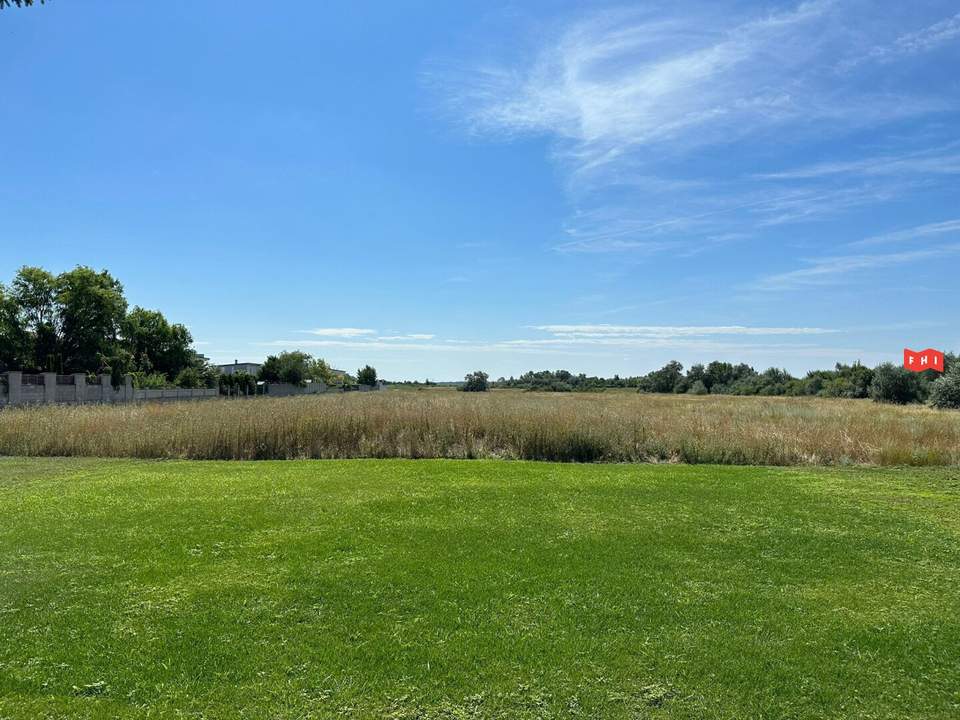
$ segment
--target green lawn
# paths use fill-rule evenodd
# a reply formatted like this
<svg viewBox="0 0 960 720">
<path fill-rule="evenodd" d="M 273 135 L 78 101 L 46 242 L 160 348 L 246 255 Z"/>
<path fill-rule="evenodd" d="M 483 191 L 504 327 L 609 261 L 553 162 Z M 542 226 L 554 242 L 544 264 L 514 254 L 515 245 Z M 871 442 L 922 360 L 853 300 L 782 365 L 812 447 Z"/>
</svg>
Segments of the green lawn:
<svg viewBox="0 0 960 720">
<path fill-rule="evenodd" d="M 960 471 L 549 464 L 485 461 L 153 462 L 0 458 L 0 718 L 84 717 L 109 718 L 960 718 Z"/>
</svg>

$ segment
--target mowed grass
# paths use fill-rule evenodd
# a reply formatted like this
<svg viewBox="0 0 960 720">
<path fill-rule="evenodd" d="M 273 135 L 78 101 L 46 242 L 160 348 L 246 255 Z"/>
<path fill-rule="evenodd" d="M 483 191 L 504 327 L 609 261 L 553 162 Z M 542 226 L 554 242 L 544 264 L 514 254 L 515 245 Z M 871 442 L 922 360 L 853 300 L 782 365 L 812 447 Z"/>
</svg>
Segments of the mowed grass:
<svg viewBox="0 0 960 720">
<path fill-rule="evenodd" d="M 0 718 L 10 718 L 824 718 L 957 718 L 960 714 L 960 473 L 957 469 L 765 468 L 670 465 L 582 465 L 488 461 L 403 461 L 189 462 L 7 458 L 0 464 Z"/>
<path fill-rule="evenodd" d="M 278 399 L 228 400 L 118 406 L 44 407 L 0 411 L 0 455 L 210 459 L 389 458 L 476 458 L 539 460 L 569 462 L 669 462 L 760 465 L 960 465 L 960 412 L 878 405 L 869 401 L 715 396 L 640 395 L 634 392 L 576 393 L 531 393 L 507 390 L 488 393 L 460 393 L 453 390 L 406 391 L 394 390 L 376 393 L 353 393 Z"/>
</svg>

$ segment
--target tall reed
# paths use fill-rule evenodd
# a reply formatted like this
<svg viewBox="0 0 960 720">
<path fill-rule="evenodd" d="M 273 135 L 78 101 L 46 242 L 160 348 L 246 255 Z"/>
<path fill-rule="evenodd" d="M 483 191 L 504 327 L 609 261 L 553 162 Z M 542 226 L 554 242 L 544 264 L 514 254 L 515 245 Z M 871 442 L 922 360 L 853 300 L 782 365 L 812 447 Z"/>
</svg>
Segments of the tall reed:
<svg viewBox="0 0 960 720">
<path fill-rule="evenodd" d="M 581 462 L 666 462 L 787 465 L 801 464 L 960 465 L 960 413 L 913 407 L 879 406 L 866 401 L 781 398 L 658 396 L 619 392 L 592 394 L 546 394 L 506 391 L 472 394 L 443 391 L 388 391 L 379 393 L 343 394 L 277 399 L 229 400 L 120 406 L 44 407 L 0 411 L 0 455 L 216 459 L 366 458 L 502 458 Z"/>
</svg>

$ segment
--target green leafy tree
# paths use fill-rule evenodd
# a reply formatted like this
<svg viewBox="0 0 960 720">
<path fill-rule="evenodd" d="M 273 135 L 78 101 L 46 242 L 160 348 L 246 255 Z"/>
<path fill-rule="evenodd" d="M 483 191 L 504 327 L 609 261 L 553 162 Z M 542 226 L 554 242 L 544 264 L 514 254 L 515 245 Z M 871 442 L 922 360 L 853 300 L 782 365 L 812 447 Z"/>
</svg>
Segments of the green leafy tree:
<svg viewBox="0 0 960 720">
<path fill-rule="evenodd" d="M 303 387 L 310 376 L 313 357 L 301 351 L 292 351 L 270 356 L 266 359 L 259 372 L 259 379 L 267 382 L 278 383 L 287 383 Z"/>
<path fill-rule="evenodd" d="M 646 388 L 648 392 L 663 393 L 673 393 L 674 389 L 681 381 L 683 368 L 682 364 L 676 361 L 671 361 L 661 369 L 652 372 L 647 375 L 647 379 Z"/>
<path fill-rule="evenodd" d="M 359 385 L 370 386 L 375 386 L 377 382 L 377 372 L 372 366 L 367 365 L 357 371 L 357 382 Z"/>
<path fill-rule="evenodd" d="M 135 307 L 123 320 L 121 332 L 123 345 L 132 355 L 138 371 L 161 373 L 170 380 L 175 379 L 180 372 L 189 367 L 197 367 L 199 363 L 197 355 L 191 348 L 192 338 L 186 327 L 180 324 L 170 324 L 160 312 Z"/>
<path fill-rule="evenodd" d="M 960 363 L 953 362 L 943 375 L 932 383 L 930 390 L 929 403 L 932 407 L 940 409 L 960 409 Z"/>
<path fill-rule="evenodd" d="M 308 366 L 308 372 L 310 379 L 322 382 L 326 385 L 332 386 L 338 383 L 338 377 L 326 361 L 320 358 L 316 358 L 311 361 Z"/>
<path fill-rule="evenodd" d="M 27 335 L 28 342 L 20 359 L 23 369 L 40 371 L 49 370 L 62 370 L 59 348 L 60 316 L 57 298 L 57 277 L 39 267 L 24 266 L 18 272 L 12 283 L 11 292 L 17 306 L 21 325 Z"/>
<path fill-rule="evenodd" d="M 30 338 L 22 323 L 16 298 L 0 283 L 0 372 L 27 367 L 27 360 L 30 352 Z"/>
<path fill-rule="evenodd" d="M 889 363 L 884 363 L 877 367 L 874 371 L 870 387 L 870 397 L 876 402 L 884 402 L 898 404 L 904 404 L 919 401 L 921 392 L 918 379 L 915 373 Z"/>
<path fill-rule="evenodd" d="M 176 377 L 174 383 L 178 388 L 193 389 L 197 389 L 207 387 L 207 382 L 201 370 L 195 367 L 186 367 L 179 372 Z"/>
<path fill-rule="evenodd" d="M 488 374 L 479 370 L 466 375 L 463 385 L 460 386 L 460 390 L 466 392 L 487 392 L 489 387 L 488 380 Z"/>
<path fill-rule="evenodd" d="M 126 314 L 127 305 L 121 284 L 106 271 L 97 272 L 88 267 L 79 266 L 73 270 L 63 273 L 56 280 L 56 301 L 59 307 L 62 362 L 64 373 L 85 371 L 100 364 L 100 358 L 115 356 L 117 348 L 119 331 Z"/>
</svg>

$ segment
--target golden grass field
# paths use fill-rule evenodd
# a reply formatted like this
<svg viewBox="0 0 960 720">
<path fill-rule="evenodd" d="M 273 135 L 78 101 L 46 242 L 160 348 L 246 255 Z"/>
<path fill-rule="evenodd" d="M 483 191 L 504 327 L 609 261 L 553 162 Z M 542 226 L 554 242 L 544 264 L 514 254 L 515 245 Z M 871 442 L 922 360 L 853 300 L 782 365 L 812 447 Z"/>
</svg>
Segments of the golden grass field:
<svg viewBox="0 0 960 720">
<path fill-rule="evenodd" d="M 584 462 L 673 462 L 770 465 L 953 465 L 960 464 L 960 412 L 880 405 L 867 401 L 794 398 L 646 395 L 623 391 L 585 394 L 533 393 L 509 390 L 472 394 L 445 389 L 393 390 L 376 393 L 355 393 L 279 399 L 267 398 L 121 406 L 53 406 L 8 410 L 0 413 L 0 455 L 213 459 L 368 458 L 498 458 Z"/>
</svg>

